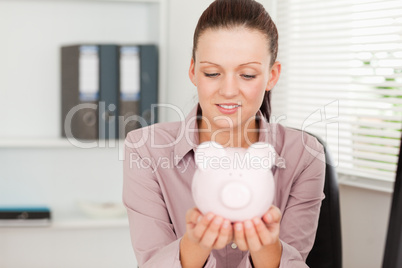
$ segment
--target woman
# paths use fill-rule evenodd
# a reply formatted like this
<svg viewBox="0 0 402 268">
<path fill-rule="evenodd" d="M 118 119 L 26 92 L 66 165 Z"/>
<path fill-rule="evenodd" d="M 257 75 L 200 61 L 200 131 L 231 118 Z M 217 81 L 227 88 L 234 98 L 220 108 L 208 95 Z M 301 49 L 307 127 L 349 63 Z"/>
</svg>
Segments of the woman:
<svg viewBox="0 0 402 268">
<path fill-rule="evenodd" d="M 315 138 L 294 130 L 268 123 L 270 112 L 270 91 L 279 79 L 281 64 L 276 61 L 278 42 L 277 28 L 262 5 L 252 0 L 215 0 L 204 12 L 200 18 L 194 34 L 193 52 L 189 72 L 190 79 L 197 88 L 199 103 L 183 122 L 164 123 L 130 132 L 126 140 L 126 157 L 124 163 L 124 184 L 123 199 L 128 211 L 133 247 L 140 267 L 306 267 L 305 260 L 314 242 L 320 206 L 323 198 L 324 162 L 305 150 L 306 145 L 317 152 L 323 152 L 323 148 Z M 255 218 L 240 222 L 232 223 L 218 215 L 208 213 L 203 216 L 195 206 L 191 193 L 191 182 L 195 170 L 194 159 L 194 148 L 203 141 L 215 141 L 226 147 L 247 147 L 259 141 L 273 145 L 279 158 L 273 169 L 276 187 L 274 204 L 262 218 Z"/>
</svg>

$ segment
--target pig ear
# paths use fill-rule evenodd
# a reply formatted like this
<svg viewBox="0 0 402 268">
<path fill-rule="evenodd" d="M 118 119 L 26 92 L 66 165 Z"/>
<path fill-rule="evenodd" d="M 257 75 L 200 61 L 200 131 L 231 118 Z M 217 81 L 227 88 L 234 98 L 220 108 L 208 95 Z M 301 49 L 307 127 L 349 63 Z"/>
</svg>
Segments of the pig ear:
<svg viewBox="0 0 402 268">
<path fill-rule="evenodd" d="M 208 168 L 207 162 L 212 158 L 220 158 L 226 155 L 226 154 L 225 150 L 223 146 L 216 142 L 208 141 L 209 142 L 204 142 L 202 143 L 196 148 L 194 156 L 195 162 L 198 168 L 202 169 L 204 170 Z"/>
<path fill-rule="evenodd" d="M 263 158 L 265 163 L 269 163 L 269 167 L 271 167 L 275 164 L 275 160 L 277 156 L 277 154 L 273 146 L 267 143 L 259 142 L 252 144 L 247 150 L 247 151 L 251 156 L 255 156 Z"/>
</svg>

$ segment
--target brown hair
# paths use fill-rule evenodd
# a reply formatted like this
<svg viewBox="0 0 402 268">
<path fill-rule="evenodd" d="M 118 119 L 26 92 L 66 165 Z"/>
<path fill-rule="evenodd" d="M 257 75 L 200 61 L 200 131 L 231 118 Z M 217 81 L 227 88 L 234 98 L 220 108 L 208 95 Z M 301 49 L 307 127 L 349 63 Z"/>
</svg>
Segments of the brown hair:
<svg viewBox="0 0 402 268">
<path fill-rule="evenodd" d="M 215 0 L 203 13 L 200 17 L 194 33 L 193 42 L 193 47 L 192 56 L 195 62 L 195 52 L 197 48 L 199 38 L 205 30 L 210 29 L 229 28 L 238 26 L 242 26 L 254 30 L 258 30 L 266 36 L 269 43 L 269 48 L 271 56 L 271 66 L 275 63 L 278 51 L 278 34 L 277 29 L 269 14 L 261 4 L 253 0 Z M 264 97 L 264 99 L 260 108 L 261 112 L 268 122 L 269 121 L 271 110 L 270 103 L 271 91 L 266 91 Z"/>
</svg>

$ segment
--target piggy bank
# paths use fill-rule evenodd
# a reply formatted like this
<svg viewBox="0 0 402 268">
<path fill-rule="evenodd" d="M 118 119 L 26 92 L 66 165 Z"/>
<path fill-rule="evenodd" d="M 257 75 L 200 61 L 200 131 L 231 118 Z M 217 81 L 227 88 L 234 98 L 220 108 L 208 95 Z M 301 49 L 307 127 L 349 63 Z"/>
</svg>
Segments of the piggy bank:
<svg viewBox="0 0 402 268">
<path fill-rule="evenodd" d="M 275 160 L 275 151 L 271 145 L 259 142 L 251 145 L 248 149 L 240 148 L 224 148 L 219 144 L 215 142 L 204 142 L 196 148 L 194 157 L 197 168 L 194 174 L 192 185 L 192 194 L 196 205 L 203 214 L 210 212 L 221 216 L 234 222 L 247 220 L 257 217 L 262 217 L 269 209 L 273 201 L 275 189 L 273 176 L 271 168 Z"/>
</svg>

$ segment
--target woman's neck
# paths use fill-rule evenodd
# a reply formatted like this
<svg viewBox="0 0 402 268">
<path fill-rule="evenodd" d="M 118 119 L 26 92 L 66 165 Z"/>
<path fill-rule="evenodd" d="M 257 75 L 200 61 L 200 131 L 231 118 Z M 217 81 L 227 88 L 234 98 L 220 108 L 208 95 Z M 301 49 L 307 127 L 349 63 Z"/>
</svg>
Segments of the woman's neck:
<svg viewBox="0 0 402 268">
<path fill-rule="evenodd" d="M 218 129 L 208 128 L 203 120 L 198 120 L 199 135 L 199 139 L 200 143 L 208 141 L 213 141 L 218 143 L 225 147 L 239 147 L 248 148 L 252 144 L 258 142 L 259 136 L 259 124 L 258 120 L 254 120 L 246 126 L 242 125 L 235 128 L 229 128 L 225 129 L 219 128 Z"/>
</svg>

